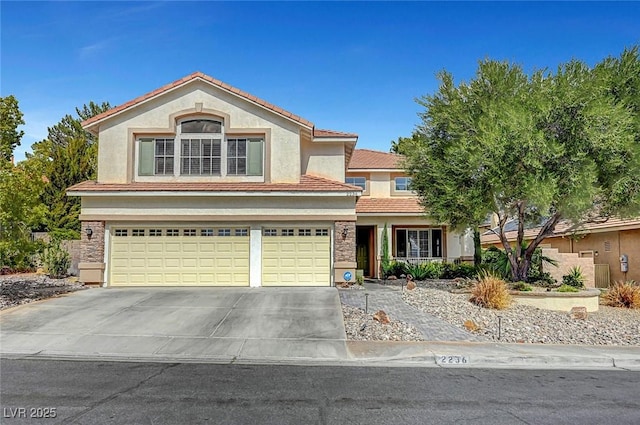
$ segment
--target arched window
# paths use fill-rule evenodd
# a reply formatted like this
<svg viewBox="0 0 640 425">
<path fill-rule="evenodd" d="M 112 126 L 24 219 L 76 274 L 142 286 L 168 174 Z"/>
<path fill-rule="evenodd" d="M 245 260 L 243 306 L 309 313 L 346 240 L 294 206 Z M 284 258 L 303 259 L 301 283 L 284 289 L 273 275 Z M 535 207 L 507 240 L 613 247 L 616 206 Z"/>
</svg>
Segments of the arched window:
<svg viewBox="0 0 640 425">
<path fill-rule="evenodd" d="M 180 146 L 180 175 L 221 175 L 222 151 L 223 129 L 223 125 L 221 121 L 206 119 L 189 119 L 181 122 L 178 128 L 179 132 Z"/>
</svg>

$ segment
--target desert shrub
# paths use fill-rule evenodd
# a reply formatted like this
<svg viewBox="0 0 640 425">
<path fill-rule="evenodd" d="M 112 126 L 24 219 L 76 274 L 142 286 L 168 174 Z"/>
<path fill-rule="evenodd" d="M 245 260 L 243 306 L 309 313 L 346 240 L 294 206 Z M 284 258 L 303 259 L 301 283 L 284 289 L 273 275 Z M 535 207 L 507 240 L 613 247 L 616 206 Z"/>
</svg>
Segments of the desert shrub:
<svg viewBox="0 0 640 425">
<path fill-rule="evenodd" d="M 415 280 L 433 279 L 437 279 L 440 275 L 442 270 L 442 263 L 436 262 L 424 262 L 426 263 L 415 264 L 417 265 L 407 264 L 405 268 L 407 274 L 411 274 Z"/>
<path fill-rule="evenodd" d="M 469 279 L 475 277 L 477 274 L 477 270 L 475 266 L 471 264 L 465 263 L 456 264 L 454 263 L 443 263 L 442 265 L 441 272 L 439 277 L 442 279 L 449 279 L 462 278 Z"/>
<path fill-rule="evenodd" d="M 557 266 L 557 262 L 552 258 L 542 255 L 542 248 L 536 248 L 532 254 L 531 263 L 527 273 L 526 281 L 530 283 L 534 283 L 541 286 L 551 286 L 556 284 L 556 280 L 551 277 L 550 273 L 543 271 L 543 263 L 547 263 L 552 265 Z M 492 246 L 483 251 L 482 256 L 482 264 L 484 268 L 492 271 L 506 280 L 512 280 L 511 269 L 511 265 L 505 251 L 494 246 Z M 527 246 L 525 242 L 522 249 L 526 249 Z"/>
<path fill-rule="evenodd" d="M 472 289 L 472 294 L 470 301 L 475 304 L 482 307 L 494 309 L 502 309 L 506 308 L 510 305 L 512 300 L 505 282 L 502 278 L 493 274 L 484 272 L 481 276 L 479 280 Z"/>
<path fill-rule="evenodd" d="M 394 261 L 390 261 L 386 267 L 383 266 L 383 276 L 386 278 L 392 275 L 398 277 L 399 277 L 403 274 L 406 274 L 406 270 L 407 264 L 393 260 Z"/>
<path fill-rule="evenodd" d="M 53 239 L 45 249 L 42 258 L 43 265 L 49 277 L 54 278 L 62 278 L 67 275 L 67 271 L 71 265 L 71 261 L 69 253 L 63 248 L 62 248 L 59 240 Z"/>
<path fill-rule="evenodd" d="M 635 281 L 631 280 L 632 281 L 620 282 L 615 282 L 609 289 L 603 298 L 606 305 L 615 307 L 636 308 L 640 308 L 640 286 Z"/>
<path fill-rule="evenodd" d="M 584 277 L 579 266 L 575 266 L 570 270 L 568 274 L 563 276 L 562 280 L 562 284 L 571 286 L 575 288 L 584 288 Z"/>
<path fill-rule="evenodd" d="M 532 291 L 532 286 L 522 281 L 518 281 L 520 282 L 516 282 L 512 285 L 512 289 L 518 291 L 526 291 L 524 292 Z"/>
<path fill-rule="evenodd" d="M 579 290 L 578 288 L 567 284 L 564 284 L 559 287 L 558 286 L 557 292 L 579 292 Z"/>
</svg>

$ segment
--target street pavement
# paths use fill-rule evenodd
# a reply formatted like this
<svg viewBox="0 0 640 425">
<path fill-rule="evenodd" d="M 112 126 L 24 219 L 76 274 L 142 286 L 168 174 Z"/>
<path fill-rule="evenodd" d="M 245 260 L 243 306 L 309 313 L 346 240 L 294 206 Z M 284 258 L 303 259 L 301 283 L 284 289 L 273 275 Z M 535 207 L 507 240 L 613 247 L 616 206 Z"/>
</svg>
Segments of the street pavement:
<svg viewBox="0 0 640 425">
<path fill-rule="evenodd" d="M 206 424 L 363 424 L 370 425 L 391 424 L 558 425 L 569 424 L 592 425 L 636 425 L 640 422 L 639 373 L 616 370 L 507 370 L 420 368 L 378 368 L 345 366 L 235 365 L 34 360 L 4 360 L 0 361 L 0 397 L 3 409 L 0 423 L 12 425 L 37 424 Z"/>
<path fill-rule="evenodd" d="M 331 365 L 392 366 L 467 368 L 610 369 L 640 370 L 640 347 L 631 347 L 492 343 L 461 340 L 459 330 L 381 293 L 377 295 L 373 308 L 381 307 L 391 315 L 415 324 L 435 340 L 423 342 L 384 342 L 346 341 L 338 291 L 334 288 L 110 288 L 82 291 L 0 312 L 0 357 L 18 359 L 73 359 L 130 361 Z"/>
</svg>

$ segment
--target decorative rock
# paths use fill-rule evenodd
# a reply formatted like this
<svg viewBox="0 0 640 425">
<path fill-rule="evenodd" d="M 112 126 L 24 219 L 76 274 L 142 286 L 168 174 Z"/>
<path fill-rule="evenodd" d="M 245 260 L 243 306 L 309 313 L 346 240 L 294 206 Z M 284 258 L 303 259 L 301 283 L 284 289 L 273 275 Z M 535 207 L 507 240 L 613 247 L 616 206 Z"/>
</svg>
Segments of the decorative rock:
<svg viewBox="0 0 640 425">
<path fill-rule="evenodd" d="M 570 310 L 570 315 L 571 319 L 586 320 L 588 317 L 588 313 L 586 307 L 578 306 L 574 307 Z"/>
<path fill-rule="evenodd" d="M 383 324 L 387 324 L 391 322 L 389 316 L 382 310 L 380 310 L 373 315 L 373 319 L 378 322 Z"/>
<path fill-rule="evenodd" d="M 392 341 L 419 341 L 423 340 L 423 334 L 412 325 L 397 320 L 389 324 L 382 324 L 374 320 L 370 314 L 366 314 L 363 309 L 358 308 L 343 304 L 342 308 L 347 339 L 352 340 L 379 341 L 391 340 Z"/>
<path fill-rule="evenodd" d="M 396 276 L 392 275 L 388 277 L 387 280 L 397 280 L 398 278 Z"/>
<path fill-rule="evenodd" d="M 468 331 L 464 325 L 465 320 L 471 320 L 481 328 L 472 335 L 483 340 L 517 343 L 574 344 L 599 345 L 640 346 L 640 309 L 615 308 L 600 304 L 599 311 L 590 313 L 587 320 L 573 320 L 567 312 L 538 309 L 534 307 L 517 304 L 499 312 L 489 309 L 479 308 L 468 301 L 469 295 L 451 293 L 459 284 L 453 281 L 437 280 L 422 282 L 415 290 L 402 292 L 401 296 L 408 304 L 426 313 L 437 317 L 463 330 Z M 502 317 L 500 336 L 498 341 L 498 315 Z"/>
<path fill-rule="evenodd" d="M 464 324 L 463 324 L 466 329 L 471 332 L 476 332 L 480 330 L 481 329 L 480 326 L 473 321 L 471 320 L 465 320 Z"/>
<path fill-rule="evenodd" d="M 413 281 L 409 281 L 406 286 L 406 289 L 409 290 L 413 290 L 417 287 L 415 283 Z"/>
</svg>

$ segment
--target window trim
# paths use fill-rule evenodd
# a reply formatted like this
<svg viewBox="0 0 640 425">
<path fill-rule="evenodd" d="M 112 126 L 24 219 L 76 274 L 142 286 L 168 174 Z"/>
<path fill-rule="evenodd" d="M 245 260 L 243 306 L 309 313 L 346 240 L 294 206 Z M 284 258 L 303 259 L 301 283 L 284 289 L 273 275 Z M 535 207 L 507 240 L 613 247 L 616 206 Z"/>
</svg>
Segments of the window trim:
<svg viewBox="0 0 640 425">
<path fill-rule="evenodd" d="M 412 181 L 412 177 L 406 176 L 397 176 L 393 178 L 393 183 L 394 191 L 396 192 L 407 193 L 412 192 L 412 188 L 411 190 L 410 187 Z M 406 189 L 398 189 L 398 180 L 400 180 L 400 179 L 404 179 L 407 181 L 403 184 L 406 186 Z"/>
<path fill-rule="evenodd" d="M 392 226 L 392 239 L 393 237 L 392 251 L 394 258 L 423 258 L 446 259 L 446 234 L 445 229 L 441 227 L 425 226 L 420 226 L 403 225 L 399 226 Z M 408 255 L 410 251 L 408 248 L 405 256 L 398 256 L 398 231 L 404 231 L 406 240 L 408 241 L 408 231 L 428 231 L 428 255 L 425 257 L 421 256 L 415 257 Z M 433 231 L 440 231 L 440 256 L 433 256 Z"/>
<path fill-rule="evenodd" d="M 176 119 L 174 130 L 160 131 L 151 131 L 136 133 L 134 141 L 135 147 L 134 175 L 136 181 L 154 181 L 167 178 L 172 180 L 191 181 L 197 180 L 204 181 L 218 180 L 231 182 L 238 181 L 264 182 L 269 172 L 267 165 L 268 161 L 268 142 L 270 135 L 270 128 L 227 129 L 228 117 L 191 115 Z M 220 143 L 220 169 L 219 173 L 204 174 L 200 173 L 182 173 L 182 139 L 196 140 L 212 140 Z M 156 172 L 156 140 L 173 140 L 173 173 L 160 174 Z M 244 174 L 228 173 L 228 140 L 244 141 L 246 148 L 244 157 L 246 162 Z M 195 120 L 209 120 L 220 124 L 220 133 L 182 133 L 182 123 Z M 153 145 L 153 172 L 142 172 L 143 153 L 142 148 L 143 141 L 151 141 Z M 201 148 L 200 153 L 200 159 L 203 151 Z"/>
<path fill-rule="evenodd" d="M 366 174 L 360 174 L 362 173 L 354 174 L 348 173 L 345 177 L 345 183 L 350 184 L 352 183 L 347 183 L 347 179 L 352 178 L 361 178 L 365 179 L 365 187 L 362 191 L 362 195 L 365 196 L 369 196 L 370 192 L 371 176 Z"/>
</svg>

